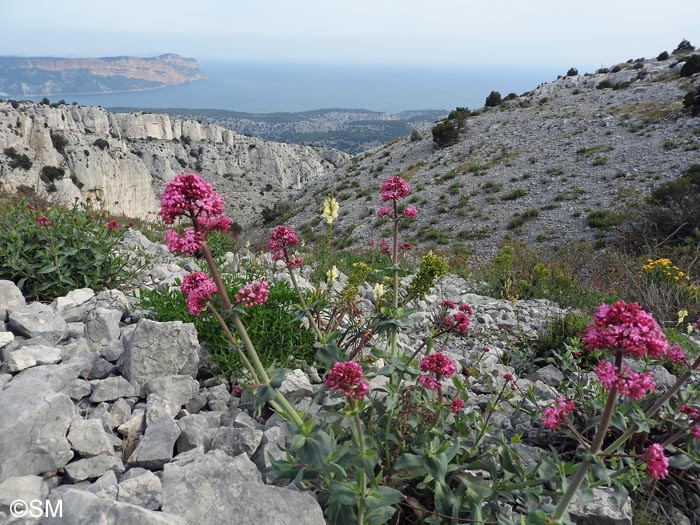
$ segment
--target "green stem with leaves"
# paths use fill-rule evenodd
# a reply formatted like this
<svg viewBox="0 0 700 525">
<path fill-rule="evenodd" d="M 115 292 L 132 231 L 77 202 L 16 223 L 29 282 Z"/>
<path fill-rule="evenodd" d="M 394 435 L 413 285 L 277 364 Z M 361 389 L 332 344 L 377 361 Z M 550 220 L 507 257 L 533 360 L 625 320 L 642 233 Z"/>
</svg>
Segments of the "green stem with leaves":
<svg viewBox="0 0 700 525">
<path fill-rule="evenodd" d="M 209 249 L 205 241 L 202 244 L 202 251 L 225 310 L 229 315 L 243 343 L 249 358 L 246 362 L 252 375 L 258 377 L 258 381 L 264 385 L 269 387 L 271 381 L 243 324 L 239 316 L 234 309 L 220 274 Z M 298 412 L 280 392 L 275 389 L 275 400 L 277 405 L 276 409 L 281 408 L 283 412 L 293 421 L 298 428 L 302 428 L 303 422 Z"/>
<path fill-rule="evenodd" d="M 610 424 L 617 400 L 618 390 L 614 384 L 609 392 L 596 435 L 594 437 L 588 452 L 591 456 L 595 456 L 601 453 L 602 444 Z M 565 494 L 556 509 L 552 517 L 553 520 L 559 520 L 565 512 L 592 464 L 591 460 L 585 458 L 580 464 L 569 485 Z M 621 369 L 623 355 L 621 350 L 616 350 L 615 357 L 615 365 L 618 370 Z"/>
<path fill-rule="evenodd" d="M 356 430 L 356 437 L 360 458 L 360 468 L 358 472 L 357 482 L 359 491 L 359 497 L 357 505 L 357 525 L 364 525 L 364 515 L 366 510 L 367 484 L 367 479 L 365 470 L 366 450 L 364 431 L 355 402 L 352 398 L 347 398 L 353 414 L 354 425 Z"/>
</svg>

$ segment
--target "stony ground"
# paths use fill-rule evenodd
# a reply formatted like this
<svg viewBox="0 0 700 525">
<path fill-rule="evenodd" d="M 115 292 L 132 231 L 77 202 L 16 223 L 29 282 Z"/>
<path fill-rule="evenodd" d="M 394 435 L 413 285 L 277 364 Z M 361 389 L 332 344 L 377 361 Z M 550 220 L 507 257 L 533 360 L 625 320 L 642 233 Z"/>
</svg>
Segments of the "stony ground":
<svg viewBox="0 0 700 525">
<path fill-rule="evenodd" d="M 600 210 L 629 214 L 653 188 L 680 175 L 689 165 L 700 163 L 700 119 L 682 112 L 682 98 L 688 90 L 700 84 L 700 77 L 679 78 L 679 61 L 673 56 L 668 60 L 647 59 L 618 65 L 621 71 L 562 77 L 493 108 L 483 108 L 478 115 L 467 118 L 458 143 L 440 150 L 435 147 L 428 127 L 419 141 L 404 137 L 356 158 L 333 174 L 317 179 L 293 200 L 297 210 L 290 223 L 322 235 L 325 225 L 317 222 L 321 202 L 331 191 L 340 200 L 341 215 L 336 224 L 336 237 L 349 236 L 357 246 L 389 234 L 375 213 L 380 204 L 379 187 L 388 176 L 399 174 L 410 181 L 413 190 L 410 202 L 418 208 L 419 218 L 409 226 L 408 239 L 422 247 L 466 244 L 480 257 L 494 253 L 498 242 L 509 236 L 532 245 L 560 245 L 580 240 L 592 241 L 600 231 L 587 226 L 587 214 Z M 520 215 L 527 219 L 519 227 L 509 224 Z M 619 89 L 597 88 L 606 81 Z"/>
<path fill-rule="evenodd" d="M 0 280 L 0 480 L 0 523 L 34 523 L 28 519 L 12 519 L 9 506 L 14 499 L 62 501 L 63 519 L 44 519 L 42 523 L 237 524 L 324 524 L 320 507 L 312 495 L 269 484 L 269 455 L 279 458 L 291 435 L 279 417 L 258 418 L 249 392 L 235 393 L 228 378 L 213 378 L 204 373 L 206 349 L 201 348 L 192 324 L 180 322 L 159 323 L 145 318 L 136 301 L 118 289 L 97 293 L 88 289 L 76 290 L 50 304 L 27 303 L 13 283 Z M 449 275 L 426 298 L 398 342 L 406 352 L 413 350 L 430 322 L 430 312 L 444 299 L 470 304 L 475 309 L 469 336 L 455 338 L 440 348 L 458 362 L 461 373 L 478 363 L 479 375 L 469 380 L 472 395 L 463 410 L 483 410 L 490 396 L 504 385 L 504 374 L 514 374 L 519 396 L 534 388 L 537 402 L 527 401 L 537 413 L 559 396 L 563 374 L 551 365 L 520 377 L 517 370 L 503 364 L 502 356 L 514 353 L 519 340 L 537 337 L 537 332 L 564 310 L 545 300 L 509 302 L 476 295 L 464 280 Z M 142 287 L 164 289 L 198 265 L 193 261 L 170 256 L 164 246 L 152 243 L 136 231 L 125 235 L 129 249 L 142 249 L 153 261 L 141 276 Z M 536 418 L 528 421 L 507 412 L 495 414 L 492 422 L 508 436 L 523 435 L 518 453 L 531 459 L 547 453 L 550 437 Z M 280 390 L 311 414 L 322 414 L 324 396 L 315 396 L 323 387 L 314 371 L 290 370 Z M 578 522 L 631 524 L 630 504 L 619 511 L 608 492 L 601 490 L 594 505 L 575 506 L 572 511 Z M 371 310 L 372 292 L 369 286 L 361 287 L 359 308 Z M 670 385 L 674 378 L 660 366 L 656 373 L 657 384 Z M 699 497 L 693 490 L 685 493 L 689 504 Z M 674 523 L 698 523 L 687 518 L 679 515 Z"/>
</svg>

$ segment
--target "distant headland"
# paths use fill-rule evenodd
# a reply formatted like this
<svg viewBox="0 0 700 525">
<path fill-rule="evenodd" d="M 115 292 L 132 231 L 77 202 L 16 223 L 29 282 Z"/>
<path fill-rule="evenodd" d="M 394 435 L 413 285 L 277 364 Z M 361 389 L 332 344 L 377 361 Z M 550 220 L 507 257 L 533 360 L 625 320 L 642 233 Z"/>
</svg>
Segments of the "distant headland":
<svg viewBox="0 0 700 525">
<path fill-rule="evenodd" d="M 153 89 L 185 83 L 206 78 L 196 60 L 169 53 L 153 57 L 137 57 L 125 56 L 94 58 L 18 57 L 0 57 L 0 96 L 24 96 L 71 95 L 139 91 Z"/>
</svg>

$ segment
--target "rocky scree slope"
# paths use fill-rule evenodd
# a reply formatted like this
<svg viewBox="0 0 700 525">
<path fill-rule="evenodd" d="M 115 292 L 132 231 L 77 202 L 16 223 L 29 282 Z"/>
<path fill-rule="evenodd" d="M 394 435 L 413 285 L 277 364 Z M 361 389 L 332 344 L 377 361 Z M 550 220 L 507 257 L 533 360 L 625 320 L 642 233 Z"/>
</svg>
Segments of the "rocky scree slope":
<svg viewBox="0 0 700 525">
<path fill-rule="evenodd" d="M 340 217 L 334 225 L 336 237 L 348 235 L 357 246 L 380 237 L 390 237 L 388 226 L 376 218 L 381 183 L 389 176 L 399 174 L 413 186 L 409 203 L 418 207 L 418 219 L 406 224 L 408 240 L 426 246 L 466 243 L 479 255 L 493 254 L 502 238 L 511 237 L 532 244 L 555 245 L 596 238 L 600 231 L 587 226 L 588 213 L 599 211 L 610 214 L 623 213 L 661 183 L 678 177 L 689 165 L 700 162 L 700 119 L 683 112 L 682 99 L 689 89 L 700 85 L 700 74 L 685 79 L 678 76 L 683 63 L 674 54 L 669 60 L 639 59 L 594 74 L 561 77 L 496 107 L 484 108 L 466 119 L 457 144 L 438 150 L 427 127 L 419 140 L 404 137 L 355 158 L 350 163 L 308 185 L 294 200 L 298 207 L 291 224 L 321 234 L 326 226 L 317 219 L 322 201 L 331 192 L 340 200 Z"/>
<path fill-rule="evenodd" d="M 47 197 L 66 203 L 89 199 L 98 207 L 112 213 L 141 218 L 153 218 L 159 207 L 158 197 L 166 183 L 179 173 L 196 171 L 209 180 L 226 199 L 232 218 L 243 225 L 257 220 L 260 212 L 276 200 L 292 195 L 310 181 L 346 162 L 348 155 L 334 150 L 271 142 L 244 136 L 218 126 L 183 120 L 175 120 L 166 115 L 123 113 L 110 113 L 100 108 L 65 105 L 42 105 L 29 102 L 0 101 L 0 189 L 11 194 L 25 187 Z"/>
<path fill-rule="evenodd" d="M 200 373 L 206 360 L 192 324 L 180 321 L 163 323 L 146 319 L 136 300 L 115 289 L 98 293 L 88 289 L 75 290 L 49 304 L 27 303 L 13 283 L 0 280 L 0 432 L 0 523 L 25 523 L 10 518 L 9 504 L 15 499 L 62 501 L 63 519 L 47 518 L 42 523 L 95 523 L 102 519 L 112 523 L 217 525 L 221 523 L 313 525 L 325 523 L 314 496 L 277 486 L 265 474 L 270 455 L 280 458 L 291 437 L 281 418 L 255 419 L 254 401 L 246 391 L 236 395 L 226 379 L 208 379 Z M 535 414 L 559 397 L 563 373 L 550 365 L 521 377 L 499 358 L 512 353 L 519 339 L 535 336 L 551 317 L 564 313 L 556 304 L 541 299 L 512 302 L 474 295 L 464 280 L 448 275 L 423 302 L 400 337 L 400 348 L 410 353 L 431 321 L 429 311 L 444 299 L 471 304 L 475 308 L 469 335 L 452 338 L 440 349 L 458 363 L 459 374 L 478 363 L 480 373 L 469 379 L 471 395 L 463 410 L 482 410 L 492 395 L 503 387 L 506 374 L 514 374 L 519 397 L 534 388 L 536 401 L 523 400 Z M 152 264 L 141 274 L 142 287 L 164 289 L 198 266 L 194 261 L 170 255 L 164 245 L 154 244 L 134 230 L 124 234 L 124 248 L 148 254 Z M 543 430 L 539 421 L 507 410 L 493 414 L 492 422 L 508 436 L 521 435 L 522 442 L 513 445 L 514 453 L 532 462 L 549 451 L 551 435 Z M 288 371 L 280 389 L 301 409 L 317 418 L 324 418 L 323 397 L 313 397 L 322 387 L 314 369 Z M 612 489 L 596 489 L 595 504 L 573 505 L 570 511 L 577 523 L 611 523 L 631 525 L 630 503 L 620 509 L 611 496 Z M 361 286 L 358 306 L 361 311 L 372 311 L 372 287 Z M 670 385 L 675 379 L 661 366 L 654 374 L 658 384 Z M 233 266 L 250 255 L 227 256 Z M 690 509 L 697 492 L 690 490 L 685 493 Z M 519 522 L 518 515 L 504 508 L 512 522 Z M 370 387 L 377 388 L 385 378 L 377 377 Z M 268 255 L 269 270 L 276 272 Z M 280 270 L 274 278 L 287 276 Z M 311 286 L 303 277 L 300 285 Z"/>
</svg>

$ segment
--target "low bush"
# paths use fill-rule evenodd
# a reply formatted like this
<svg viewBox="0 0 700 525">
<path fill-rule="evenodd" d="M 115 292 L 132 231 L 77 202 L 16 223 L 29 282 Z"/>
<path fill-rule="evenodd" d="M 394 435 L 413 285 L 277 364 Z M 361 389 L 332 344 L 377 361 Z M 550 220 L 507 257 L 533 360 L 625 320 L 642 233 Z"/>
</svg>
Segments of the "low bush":
<svg viewBox="0 0 700 525">
<path fill-rule="evenodd" d="M 680 71 L 680 77 L 688 77 L 700 72 L 700 54 L 694 54 L 689 57 L 685 62 Z"/>
<path fill-rule="evenodd" d="M 487 97 L 485 101 L 485 107 L 494 107 L 498 106 L 502 103 L 502 99 L 501 94 L 497 91 L 491 91 Z"/>
<path fill-rule="evenodd" d="M 88 287 L 97 290 L 121 287 L 126 287 L 138 267 L 135 263 L 134 256 L 117 249 L 120 238 L 120 230 L 108 227 L 107 217 L 93 212 L 89 207 L 77 203 L 72 207 L 48 206 L 40 201 L 15 198 L 5 198 L 0 209 L 0 278 L 14 281 L 28 300 L 51 300 L 77 288 Z"/>
</svg>

